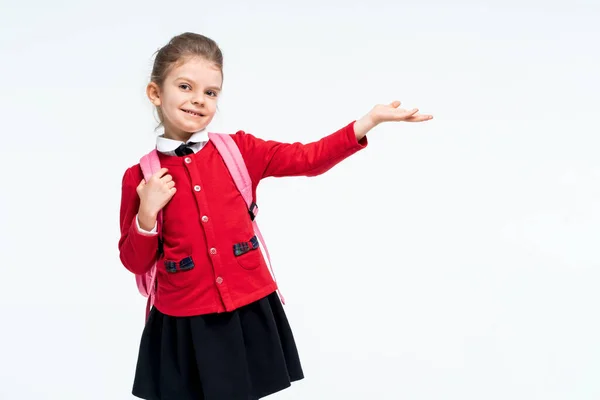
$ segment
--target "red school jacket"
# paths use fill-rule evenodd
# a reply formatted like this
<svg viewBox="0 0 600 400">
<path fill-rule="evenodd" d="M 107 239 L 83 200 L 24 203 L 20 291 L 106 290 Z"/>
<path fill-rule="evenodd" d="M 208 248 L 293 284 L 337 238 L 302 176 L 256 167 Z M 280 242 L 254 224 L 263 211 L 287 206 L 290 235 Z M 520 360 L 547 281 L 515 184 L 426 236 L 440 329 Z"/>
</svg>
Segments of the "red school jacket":
<svg viewBox="0 0 600 400">
<path fill-rule="evenodd" d="M 254 235 L 252 224 L 245 202 L 236 187 L 220 155 L 212 142 L 208 142 L 199 152 L 184 157 L 170 156 L 159 153 L 161 165 L 169 169 L 178 190 L 163 210 L 163 240 L 161 256 L 157 264 L 157 287 L 155 307 L 163 313 L 174 316 L 189 316 L 230 311 L 255 301 L 275 291 L 277 287 L 259 249 L 243 245 L 251 240 Z M 283 143 L 263 140 L 243 131 L 231 135 L 241 152 L 253 184 L 253 195 L 256 199 L 256 188 L 261 179 L 268 177 L 301 176 L 315 176 L 324 173 L 343 160 L 367 146 L 367 137 L 357 141 L 352 122 L 338 131 L 312 143 Z M 127 169 L 123 177 L 120 216 L 121 236 L 119 242 L 120 260 L 129 271 L 138 274 L 148 271 L 156 259 L 159 249 L 157 236 L 140 232 L 135 221 L 140 203 L 136 188 L 144 177 L 138 164 Z M 235 245 L 246 250 L 242 255 L 233 251 Z"/>
</svg>

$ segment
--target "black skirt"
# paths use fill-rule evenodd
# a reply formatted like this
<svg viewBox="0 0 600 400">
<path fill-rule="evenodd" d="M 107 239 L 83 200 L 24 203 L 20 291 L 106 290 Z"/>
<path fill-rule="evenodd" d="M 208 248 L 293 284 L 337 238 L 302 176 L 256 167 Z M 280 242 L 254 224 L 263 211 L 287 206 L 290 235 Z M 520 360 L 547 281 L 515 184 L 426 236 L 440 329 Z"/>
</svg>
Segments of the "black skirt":
<svg viewBox="0 0 600 400">
<path fill-rule="evenodd" d="M 174 317 L 163 314 L 155 308 L 152 309 L 142 335 L 132 394 L 137 397 L 150 400 L 255 400 L 289 387 L 291 383 L 304 377 L 293 335 L 282 305 L 275 292 L 266 297 L 232 312 L 186 317 Z"/>
</svg>

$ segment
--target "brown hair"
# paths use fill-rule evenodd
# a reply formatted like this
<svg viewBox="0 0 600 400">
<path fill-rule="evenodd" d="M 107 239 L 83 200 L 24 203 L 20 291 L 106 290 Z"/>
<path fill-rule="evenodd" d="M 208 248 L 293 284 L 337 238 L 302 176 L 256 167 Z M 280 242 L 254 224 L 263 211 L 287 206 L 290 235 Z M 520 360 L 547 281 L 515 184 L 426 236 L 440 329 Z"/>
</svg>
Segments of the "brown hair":
<svg viewBox="0 0 600 400">
<path fill-rule="evenodd" d="M 172 68 L 183 63 L 188 59 L 192 57 L 201 57 L 206 60 L 215 64 L 219 69 L 223 77 L 223 56 L 219 47 L 215 41 L 205 36 L 196 33 L 186 32 L 174 37 L 164 46 L 157 51 L 154 62 L 151 74 L 151 81 L 161 87 L 166 77 Z M 157 107 L 159 118 L 162 126 L 163 118 L 159 107 Z"/>
</svg>

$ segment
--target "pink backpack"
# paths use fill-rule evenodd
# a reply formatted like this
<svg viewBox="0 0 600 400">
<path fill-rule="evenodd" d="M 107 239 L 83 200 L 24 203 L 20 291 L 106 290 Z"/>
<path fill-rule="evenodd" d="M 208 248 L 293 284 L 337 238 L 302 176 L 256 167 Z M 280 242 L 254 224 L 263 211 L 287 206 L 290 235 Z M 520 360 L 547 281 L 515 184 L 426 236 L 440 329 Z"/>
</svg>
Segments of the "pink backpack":
<svg viewBox="0 0 600 400">
<path fill-rule="evenodd" d="M 253 227 L 255 232 L 263 246 L 266 254 L 273 279 L 276 283 L 275 275 L 271 265 L 271 261 L 269 253 L 255 218 L 258 213 L 258 206 L 254 202 L 252 196 L 252 183 L 245 163 L 237 145 L 231 137 L 227 134 L 208 133 L 209 139 L 214 144 L 224 161 L 234 181 L 237 188 L 245 200 L 251 218 L 253 222 Z M 154 303 L 156 287 L 156 261 L 150 270 L 144 274 L 136 274 L 135 277 L 138 289 L 143 296 L 148 298 L 146 309 L 146 320 Z M 152 151 L 141 158 L 140 163 L 141 169 L 145 180 L 147 180 L 161 168 L 156 148 Z M 158 215 L 158 219 L 157 223 L 159 238 L 162 242 L 162 210 Z M 279 291 L 278 292 L 283 304 L 285 304 L 285 300 Z"/>
</svg>

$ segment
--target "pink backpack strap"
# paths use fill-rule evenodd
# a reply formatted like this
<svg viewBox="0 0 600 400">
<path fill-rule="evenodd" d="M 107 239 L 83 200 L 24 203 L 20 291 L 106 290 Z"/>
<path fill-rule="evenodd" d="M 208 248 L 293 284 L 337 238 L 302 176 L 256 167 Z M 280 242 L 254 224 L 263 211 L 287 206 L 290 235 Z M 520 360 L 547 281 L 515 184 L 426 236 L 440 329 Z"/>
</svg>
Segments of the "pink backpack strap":
<svg viewBox="0 0 600 400">
<path fill-rule="evenodd" d="M 254 230 L 264 248 L 268 261 L 269 267 L 275 283 L 277 282 L 271 261 L 268 249 L 261 232 L 255 219 L 258 212 L 258 206 L 254 203 L 252 193 L 252 182 L 245 163 L 237 145 L 231 136 L 227 134 L 208 133 L 209 138 L 213 143 L 219 152 L 225 163 L 238 189 L 245 201 L 252 221 Z M 279 289 L 277 290 L 283 304 L 285 304 L 285 300 Z"/>
<path fill-rule="evenodd" d="M 148 297 L 146 308 L 146 321 L 148 318 L 150 310 L 154 303 L 155 295 L 156 269 L 156 260 L 155 263 L 147 273 L 135 276 L 138 289 L 143 296 Z M 159 158 L 156 148 L 140 159 L 140 165 L 145 181 L 148 181 L 155 173 L 159 171 L 161 167 Z M 160 211 L 157 218 L 157 224 L 159 239 L 162 243 L 162 234 L 161 230 L 162 226 L 162 211 Z"/>
</svg>

